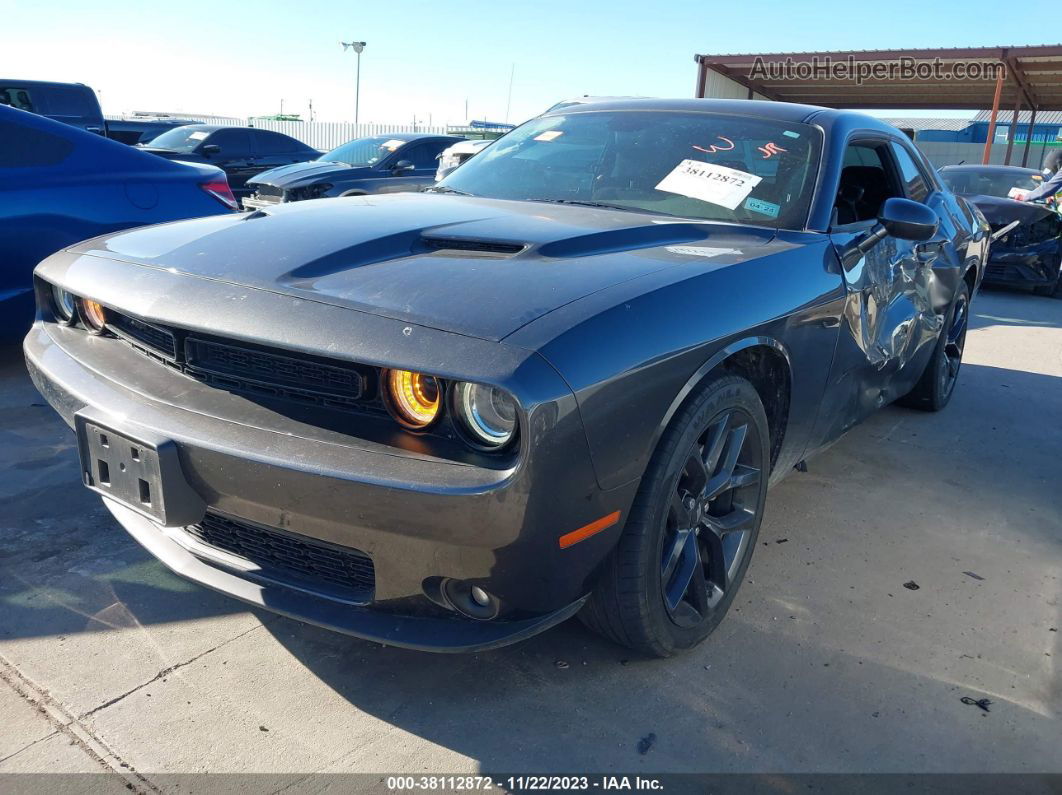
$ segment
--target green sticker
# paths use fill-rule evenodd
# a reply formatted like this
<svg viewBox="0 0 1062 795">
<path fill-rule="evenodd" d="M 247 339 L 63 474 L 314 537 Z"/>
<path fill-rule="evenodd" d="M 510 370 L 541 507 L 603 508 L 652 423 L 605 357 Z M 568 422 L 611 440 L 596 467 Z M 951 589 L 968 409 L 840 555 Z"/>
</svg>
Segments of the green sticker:
<svg viewBox="0 0 1062 795">
<path fill-rule="evenodd" d="M 783 132 L 783 134 L 788 137 L 794 138 L 798 138 L 800 137 L 799 133 L 792 131 L 787 131 L 789 130 Z"/>
<path fill-rule="evenodd" d="M 780 206 L 776 204 L 762 200 L 753 198 L 750 198 L 745 201 L 744 206 L 748 210 L 765 215 L 769 217 L 774 218 L 778 216 L 780 210 Z"/>
</svg>

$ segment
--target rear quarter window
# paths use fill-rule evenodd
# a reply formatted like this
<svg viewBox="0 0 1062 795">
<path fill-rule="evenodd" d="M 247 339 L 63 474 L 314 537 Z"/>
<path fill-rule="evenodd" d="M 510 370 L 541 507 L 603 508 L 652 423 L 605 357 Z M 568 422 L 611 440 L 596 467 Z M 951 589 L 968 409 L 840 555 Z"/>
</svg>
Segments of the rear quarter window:
<svg viewBox="0 0 1062 795">
<path fill-rule="evenodd" d="M 306 146 L 300 142 L 283 134 L 260 130 L 256 130 L 255 135 L 259 154 L 278 154 L 299 152 L 304 150 Z"/>
</svg>

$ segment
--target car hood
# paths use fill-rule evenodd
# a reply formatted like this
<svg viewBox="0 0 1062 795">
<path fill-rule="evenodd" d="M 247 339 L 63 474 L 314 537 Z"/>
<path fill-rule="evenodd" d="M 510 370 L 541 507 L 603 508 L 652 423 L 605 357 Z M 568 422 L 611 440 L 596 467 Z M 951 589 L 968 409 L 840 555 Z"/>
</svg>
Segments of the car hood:
<svg viewBox="0 0 1062 795">
<path fill-rule="evenodd" d="M 1004 225 L 1017 220 L 1025 224 L 1033 224 L 1051 214 L 1051 211 L 1040 205 L 1017 201 L 1011 199 L 985 195 L 966 195 L 965 198 L 976 206 L 982 213 L 990 224 L 994 226 Z"/>
<path fill-rule="evenodd" d="M 224 216 L 142 228 L 86 241 L 71 250 L 340 306 L 483 339 L 500 340 L 522 326 L 555 309 L 605 288 L 668 268 L 685 267 L 692 274 L 700 269 L 722 267 L 793 245 L 776 242 L 770 229 L 669 219 L 662 216 L 535 202 L 504 201 L 451 195 L 407 193 L 290 203 L 240 216 Z"/>
<path fill-rule="evenodd" d="M 312 184 L 334 176 L 340 176 L 345 179 L 355 178 L 372 170 L 366 167 L 355 167 L 348 164 L 329 161 L 314 160 L 278 167 L 265 171 L 249 180 L 247 185 L 266 184 L 285 189 Z"/>
</svg>

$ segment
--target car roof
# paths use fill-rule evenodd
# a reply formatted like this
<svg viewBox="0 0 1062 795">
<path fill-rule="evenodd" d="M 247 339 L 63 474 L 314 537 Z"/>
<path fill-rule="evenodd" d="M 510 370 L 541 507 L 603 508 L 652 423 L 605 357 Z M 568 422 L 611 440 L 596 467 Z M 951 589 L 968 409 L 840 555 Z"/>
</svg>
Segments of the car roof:
<svg viewBox="0 0 1062 795">
<path fill-rule="evenodd" d="M 893 136 L 902 135 L 895 127 L 867 114 L 846 110 L 840 110 L 804 104 L 758 100 L 692 99 L 669 99 L 638 98 L 630 99 L 599 101 L 584 103 L 545 113 L 543 117 L 581 113 L 593 113 L 611 110 L 676 111 L 716 113 L 764 118 L 793 123 L 815 123 L 827 128 L 840 124 L 848 128 L 868 128 L 885 132 Z"/>
<path fill-rule="evenodd" d="M 17 86 L 36 87 L 74 87 L 86 89 L 91 91 L 90 87 L 83 83 L 74 83 L 57 81 L 25 80 L 14 78 L 0 78 L 0 83 L 9 84 L 13 84 Z"/>
<path fill-rule="evenodd" d="M 1014 166 L 1009 166 L 994 164 L 956 164 L 942 167 L 939 171 L 966 172 L 984 172 L 1022 174 L 1037 175 L 1041 174 L 1040 170 Z"/>
</svg>

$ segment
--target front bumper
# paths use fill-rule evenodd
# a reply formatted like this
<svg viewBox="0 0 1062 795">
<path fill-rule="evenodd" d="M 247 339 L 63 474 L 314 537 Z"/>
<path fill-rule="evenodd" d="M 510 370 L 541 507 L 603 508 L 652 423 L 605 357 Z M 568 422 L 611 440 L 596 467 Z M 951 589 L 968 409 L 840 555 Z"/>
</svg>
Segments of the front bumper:
<svg viewBox="0 0 1062 795">
<path fill-rule="evenodd" d="M 551 613 L 517 620 L 477 621 L 450 616 L 400 615 L 347 604 L 277 584 L 256 582 L 211 565 L 193 554 L 164 529 L 126 507 L 104 498 L 105 505 L 125 529 L 156 558 L 176 574 L 249 604 L 327 629 L 388 645 L 425 651 L 454 653 L 480 651 L 512 644 L 537 634 L 573 616 L 585 603 L 585 596 Z"/>
<path fill-rule="evenodd" d="M 241 201 L 241 205 L 244 210 L 253 211 L 261 209 L 274 207 L 282 203 L 279 198 L 264 198 L 260 197 L 256 194 L 252 194 L 244 197 Z"/>
<path fill-rule="evenodd" d="M 414 454 L 301 425 L 271 413 L 244 398 L 202 385 L 145 358 L 121 340 L 89 337 L 79 330 L 38 321 L 24 342 L 28 370 L 41 393 L 71 426 L 77 413 L 87 410 L 119 431 L 173 440 L 184 477 L 210 511 L 367 553 L 375 566 L 375 586 L 371 602 L 362 606 L 318 592 L 244 575 L 195 555 L 181 541 L 182 530 L 163 527 L 111 500 L 104 501 L 126 530 L 176 573 L 242 600 L 314 624 L 378 642 L 433 651 L 464 651 L 495 647 L 523 639 L 575 614 L 592 586 L 594 573 L 617 539 L 621 524 L 569 549 L 559 549 L 558 537 L 618 509 L 625 517 L 637 484 L 606 492 L 598 489 L 578 415 L 566 398 L 545 406 L 549 410 L 532 418 L 537 438 L 552 440 L 541 450 L 530 450 L 512 470 L 498 471 Z M 428 584 L 444 577 L 476 585 L 499 598 L 504 610 L 496 620 L 476 622 L 438 605 Z M 549 368 L 534 356 L 527 366 Z M 277 300 L 275 295 L 263 293 L 258 300 Z"/>
<path fill-rule="evenodd" d="M 1028 248 L 1014 251 L 992 251 L 985 270 L 984 283 L 991 285 L 1031 287 L 1049 286 L 1055 283 L 1059 277 L 1060 259 L 1060 246 L 1056 242 L 1045 246 L 1032 246 Z"/>
</svg>

